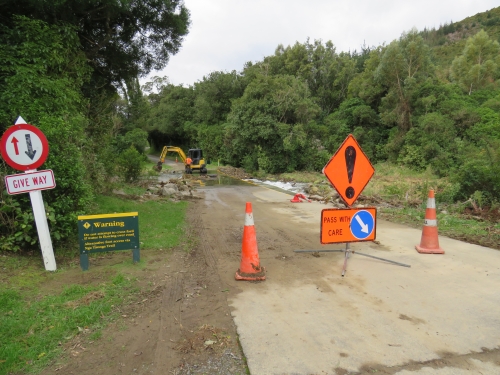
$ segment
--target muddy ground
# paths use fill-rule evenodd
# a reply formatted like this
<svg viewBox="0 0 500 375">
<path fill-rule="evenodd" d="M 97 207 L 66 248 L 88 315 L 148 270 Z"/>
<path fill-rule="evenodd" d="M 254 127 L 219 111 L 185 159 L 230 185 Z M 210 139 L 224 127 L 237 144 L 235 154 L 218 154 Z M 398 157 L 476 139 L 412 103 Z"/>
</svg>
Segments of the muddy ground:
<svg viewBox="0 0 500 375">
<path fill-rule="evenodd" d="M 63 374 L 98 375 L 133 374 L 249 374 L 240 344 L 227 299 L 239 291 L 228 287 L 227 275 L 220 276 L 220 266 L 236 270 L 239 264 L 243 224 L 240 215 L 235 215 L 236 222 L 227 222 L 227 212 L 220 212 L 204 197 L 211 192 L 197 191 L 203 199 L 191 203 L 187 214 L 188 228 L 183 246 L 163 252 L 141 252 L 141 260 L 148 266 L 136 272 L 141 293 L 119 308 L 121 318 L 105 328 L 100 339 L 92 341 L 83 333 L 64 347 L 63 355 L 50 367 L 43 371 L 42 375 Z M 337 367 L 334 374 L 396 374 L 401 371 L 418 371 L 425 367 L 436 369 L 454 367 L 467 370 L 471 359 L 500 364 L 500 350 L 485 349 L 481 352 L 462 355 L 445 354 L 438 360 L 416 362 L 394 367 L 368 364 L 354 373 Z M 274 253 L 283 264 L 299 266 L 304 258 L 289 256 L 289 251 L 297 245 L 297 237 L 279 228 L 272 232 L 260 232 L 259 245 L 263 250 Z M 121 263 L 130 254 L 114 253 L 94 261 L 89 272 L 83 274 L 79 271 L 69 274 L 67 282 L 98 282 L 99 264 Z M 259 213 L 263 219 L 264 211 Z M 227 210 L 233 209 L 228 205 Z"/>
<path fill-rule="evenodd" d="M 83 333 L 66 345 L 63 355 L 50 367 L 43 371 L 43 375 L 63 374 L 94 375 L 139 374 L 247 374 L 244 356 L 240 349 L 235 328 L 226 299 L 227 291 L 203 251 L 202 245 L 198 239 L 199 231 L 196 227 L 187 231 L 186 242 L 193 244 L 188 254 L 183 246 L 164 252 L 141 252 L 141 261 L 148 265 L 137 273 L 141 293 L 133 298 L 131 303 L 120 307 L 121 318 L 106 328 L 99 340 L 91 341 Z M 98 273 L 99 264 L 119 263 L 131 255 L 117 252 L 94 261 L 89 272 L 83 275 L 78 269 L 73 275 L 74 279 L 65 281 L 77 283 L 86 277 L 91 281 L 91 271 Z M 200 214 L 194 203 L 188 210 L 188 222 L 193 220 Z"/>
</svg>

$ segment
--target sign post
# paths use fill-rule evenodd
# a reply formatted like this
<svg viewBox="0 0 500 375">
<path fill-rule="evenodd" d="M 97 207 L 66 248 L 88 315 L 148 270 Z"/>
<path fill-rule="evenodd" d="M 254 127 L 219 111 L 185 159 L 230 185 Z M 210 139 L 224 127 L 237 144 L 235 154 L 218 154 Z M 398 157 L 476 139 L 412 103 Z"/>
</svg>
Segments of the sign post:
<svg viewBox="0 0 500 375">
<path fill-rule="evenodd" d="M 139 235 L 138 212 L 130 212 L 128 213 L 105 214 L 99 215 L 86 215 L 78 216 L 79 241 L 80 245 L 80 264 L 83 271 L 88 270 L 89 266 L 88 254 L 111 251 L 126 250 L 132 250 L 133 262 L 136 263 L 140 261 L 140 248 Z"/>
<path fill-rule="evenodd" d="M 45 210 L 41 190 L 29 191 L 32 206 L 39 239 L 40 245 L 46 271 L 55 271 L 57 268 L 52 244 Z"/>
<path fill-rule="evenodd" d="M 44 134 L 36 127 L 26 123 L 22 117 L 18 117 L 15 125 L 7 129 L 0 140 L 0 153 L 2 157 L 8 165 L 17 170 L 25 171 L 25 175 L 13 175 L 4 177 L 7 188 L 8 194 L 16 194 L 29 192 L 39 239 L 42 255 L 46 271 L 54 271 L 57 269 L 41 191 L 42 190 L 54 188 L 55 184 L 52 171 L 43 171 L 37 172 L 36 169 L 44 163 L 48 155 L 49 151 L 48 143 Z M 53 178 L 51 182 L 49 175 Z"/>
<path fill-rule="evenodd" d="M 323 168 L 323 172 L 344 202 L 348 209 L 328 209 L 322 210 L 320 240 L 321 244 L 346 243 L 344 263 L 341 276 L 345 275 L 348 260 L 351 252 L 407 267 L 411 266 L 353 251 L 349 248 L 351 242 L 373 241 L 376 237 L 376 208 L 351 208 L 374 174 L 374 169 L 369 160 L 351 133 L 344 141 L 337 151 Z M 340 252 L 343 250 L 334 250 Z"/>
</svg>

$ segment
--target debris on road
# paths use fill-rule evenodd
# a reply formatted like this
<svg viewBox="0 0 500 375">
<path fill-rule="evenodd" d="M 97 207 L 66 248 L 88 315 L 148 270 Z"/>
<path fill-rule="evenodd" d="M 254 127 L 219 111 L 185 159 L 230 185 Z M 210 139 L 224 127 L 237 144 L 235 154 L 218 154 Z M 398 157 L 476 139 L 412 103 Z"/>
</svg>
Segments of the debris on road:
<svg viewBox="0 0 500 375">
<path fill-rule="evenodd" d="M 160 182 L 154 185 L 150 185 L 147 192 L 141 197 L 144 199 L 150 199 L 154 197 L 165 197 L 176 200 L 191 199 L 201 199 L 201 197 L 192 193 L 196 190 L 195 186 L 186 179 L 182 178 L 178 179 L 173 178 L 166 182 Z"/>
</svg>

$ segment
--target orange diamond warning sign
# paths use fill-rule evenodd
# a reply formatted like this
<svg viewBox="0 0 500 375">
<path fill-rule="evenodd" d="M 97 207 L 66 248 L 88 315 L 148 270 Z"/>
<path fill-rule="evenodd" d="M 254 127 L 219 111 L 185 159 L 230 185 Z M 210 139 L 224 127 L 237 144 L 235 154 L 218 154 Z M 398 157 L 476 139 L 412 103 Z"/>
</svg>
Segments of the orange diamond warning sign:
<svg viewBox="0 0 500 375">
<path fill-rule="evenodd" d="M 323 169 L 323 174 L 325 175 L 347 205 L 351 207 L 372 177 L 374 173 L 374 169 L 368 158 L 364 153 L 351 133 L 345 140 Z"/>
</svg>

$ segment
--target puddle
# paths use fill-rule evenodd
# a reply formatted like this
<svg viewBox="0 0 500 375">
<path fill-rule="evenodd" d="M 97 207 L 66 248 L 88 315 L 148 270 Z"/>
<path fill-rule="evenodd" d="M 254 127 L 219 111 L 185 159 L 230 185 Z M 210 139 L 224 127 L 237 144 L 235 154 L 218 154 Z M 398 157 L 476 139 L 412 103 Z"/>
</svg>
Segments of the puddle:
<svg viewBox="0 0 500 375">
<path fill-rule="evenodd" d="M 264 181 L 252 179 L 247 180 L 257 185 L 264 186 L 273 190 L 287 193 L 293 195 L 299 193 L 305 193 L 304 190 L 308 184 L 304 183 L 295 183 L 276 181 Z"/>
<path fill-rule="evenodd" d="M 209 174 L 199 178 L 195 175 L 191 178 L 191 182 L 201 187 L 214 187 L 220 186 L 243 185 L 249 185 L 249 182 L 233 178 L 226 175 L 216 174 Z"/>
<path fill-rule="evenodd" d="M 165 172 L 161 172 L 159 176 L 158 177 L 158 181 L 161 182 L 167 182 L 171 179 L 181 179 L 183 174 L 181 172 L 175 173 L 170 172 L 170 173 Z"/>
<path fill-rule="evenodd" d="M 192 174 L 190 180 L 190 182 L 196 186 L 201 188 L 206 187 L 213 187 L 245 185 L 256 185 L 293 195 L 297 193 L 304 193 L 304 188 L 308 185 L 303 183 L 294 183 L 274 181 L 263 181 L 254 179 L 242 180 L 238 179 L 222 174 L 210 174 L 204 175 Z M 167 182 L 171 179 L 177 179 L 182 178 L 182 173 L 162 173 L 159 177 L 159 181 Z"/>
</svg>

